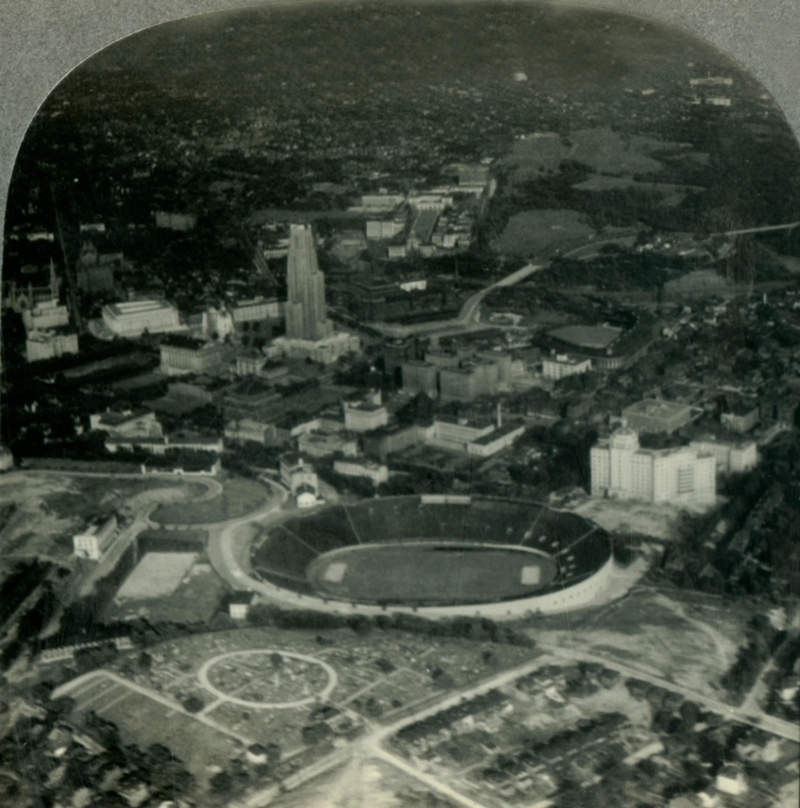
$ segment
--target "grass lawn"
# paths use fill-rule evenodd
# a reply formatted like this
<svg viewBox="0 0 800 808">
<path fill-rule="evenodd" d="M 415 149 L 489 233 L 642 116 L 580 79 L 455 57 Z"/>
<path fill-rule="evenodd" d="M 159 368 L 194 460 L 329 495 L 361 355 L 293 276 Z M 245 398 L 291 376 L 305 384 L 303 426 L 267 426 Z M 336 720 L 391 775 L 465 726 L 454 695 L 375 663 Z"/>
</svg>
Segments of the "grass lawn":
<svg viewBox="0 0 800 808">
<path fill-rule="evenodd" d="M 141 614 L 153 622 L 196 623 L 209 621 L 216 611 L 223 596 L 228 590 L 227 584 L 212 570 L 201 564 L 196 566 L 191 572 L 189 580 L 182 584 L 169 596 L 160 597 L 129 599 L 118 605 L 112 600 L 106 616 L 106 620 L 125 619 Z M 155 556 L 164 554 L 149 554 L 148 556 Z"/>
<path fill-rule="evenodd" d="M 563 210 L 537 209 L 514 214 L 509 220 L 502 234 L 493 242 L 492 247 L 499 252 L 524 255 L 543 252 L 548 249 L 560 245 L 566 246 L 584 240 L 595 232 L 591 226 L 583 221 L 583 216 L 575 211 Z"/>
<path fill-rule="evenodd" d="M 153 521 L 164 524 L 198 524 L 222 522 L 242 517 L 267 504 L 272 495 L 269 489 L 260 483 L 242 479 L 233 479 L 223 482 L 223 495 L 212 500 L 193 503 L 191 502 L 160 506 L 150 515 Z"/>
<path fill-rule="evenodd" d="M 205 487 L 199 484 L 188 484 L 180 481 L 147 479 L 132 479 L 85 477 L 73 477 L 68 481 L 69 490 L 57 491 L 45 497 L 47 508 L 61 518 L 79 517 L 85 520 L 95 519 L 100 514 L 111 513 L 131 498 L 144 492 L 162 489 L 175 489 L 186 485 L 188 495 L 205 493 Z"/>
</svg>

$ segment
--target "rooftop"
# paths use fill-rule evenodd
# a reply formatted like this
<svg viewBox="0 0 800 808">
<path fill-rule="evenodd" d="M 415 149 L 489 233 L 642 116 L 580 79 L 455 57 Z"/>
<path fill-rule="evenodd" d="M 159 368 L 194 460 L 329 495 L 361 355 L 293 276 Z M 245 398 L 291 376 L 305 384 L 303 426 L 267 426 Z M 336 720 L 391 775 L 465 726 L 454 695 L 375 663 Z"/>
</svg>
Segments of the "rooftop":
<svg viewBox="0 0 800 808">
<path fill-rule="evenodd" d="M 179 334 L 173 334 L 165 337 L 161 340 L 161 344 L 164 345 L 194 350 L 201 350 L 207 347 L 214 347 L 215 343 L 207 342 L 201 339 Z"/>
<path fill-rule="evenodd" d="M 548 332 L 549 336 L 577 346 L 587 348 L 604 349 L 612 343 L 623 333 L 623 329 L 603 324 L 599 326 L 578 325 L 564 326 Z"/>
<path fill-rule="evenodd" d="M 135 410 L 130 410 L 121 412 L 117 411 L 108 411 L 101 416 L 99 423 L 106 426 L 118 426 L 122 424 L 142 417 L 154 415 L 151 409 L 139 408 Z"/>
<path fill-rule="evenodd" d="M 693 409 L 691 405 L 680 402 L 675 402 L 658 399 L 647 399 L 637 402 L 623 410 L 623 415 L 642 415 L 659 418 L 671 418 L 678 415 L 686 414 Z"/>
<path fill-rule="evenodd" d="M 491 432 L 472 441 L 472 443 L 480 445 L 488 445 L 499 439 L 500 439 L 524 426 L 524 423 L 520 422 L 511 422 L 499 427 Z"/>
<path fill-rule="evenodd" d="M 163 310 L 172 310 L 173 307 L 163 301 L 151 299 L 108 304 L 104 308 L 116 317 L 125 316 L 131 316 L 142 313 Z"/>
</svg>

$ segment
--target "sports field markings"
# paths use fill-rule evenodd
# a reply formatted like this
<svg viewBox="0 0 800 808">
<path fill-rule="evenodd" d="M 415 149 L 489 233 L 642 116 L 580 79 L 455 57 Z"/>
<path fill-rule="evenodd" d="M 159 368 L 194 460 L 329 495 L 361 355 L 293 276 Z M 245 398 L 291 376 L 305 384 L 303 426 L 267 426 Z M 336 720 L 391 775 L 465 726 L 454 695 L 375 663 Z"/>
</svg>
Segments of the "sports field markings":
<svg viewBox="0 0 800 808">
<path fill-rule="evenodd" d="M 81 710 L 85 710 L 89 705 L 98 700 L 101 699 L 111 693 L 115 692 L 121 685 L 118 683 L 114 683 L 109 687 L 104 689 L 79 705 Z"/>
<path fill-rule="evenodd" d="M 346 505 L 342 502 L 342 506 L 352 530 L 358 544 L 363 544 L 350 514 Z"/>
</svg>

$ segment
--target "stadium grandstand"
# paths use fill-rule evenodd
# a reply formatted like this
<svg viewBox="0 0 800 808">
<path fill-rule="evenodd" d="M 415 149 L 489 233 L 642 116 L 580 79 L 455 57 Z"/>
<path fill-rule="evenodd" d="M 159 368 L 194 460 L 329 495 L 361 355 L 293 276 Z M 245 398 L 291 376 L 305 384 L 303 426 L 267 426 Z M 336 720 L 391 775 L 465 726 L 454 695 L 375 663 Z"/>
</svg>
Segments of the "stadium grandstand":
<svg viewBox="0 0 800 808">
<path fill-rule="evenodd" d="M 604 530 L 576 514 L 560 511 L 539 503 L 474 497 L 436 496 L 408 496 L 373 499 L 354 505 L 330 505 L 307 515 L 290 517 L 263 530 L 252 545 L 252 567 L 258 577 L 278 587 L 312 597 L 383 606 L 462 606 L 560 594 L 590 580 L 609 564 L 611 557 L 610 539 Z"/>
</svg>

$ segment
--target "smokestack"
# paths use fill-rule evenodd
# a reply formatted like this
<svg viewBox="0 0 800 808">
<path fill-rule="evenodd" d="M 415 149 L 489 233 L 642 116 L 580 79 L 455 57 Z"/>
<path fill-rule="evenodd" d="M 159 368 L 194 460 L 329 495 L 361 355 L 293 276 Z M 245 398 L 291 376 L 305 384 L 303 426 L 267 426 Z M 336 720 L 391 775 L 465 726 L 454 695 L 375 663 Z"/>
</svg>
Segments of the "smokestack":
<svg viewBox="0 0 800 808">
<path fill-rule="evenodd" d="M 497 404 L 497 412 L 496 419 L 498 428 L 502 427 L 502 415 L 501 404 L 499 401 Z"/>
</svg>

